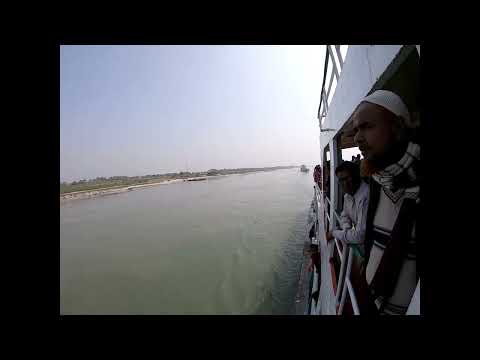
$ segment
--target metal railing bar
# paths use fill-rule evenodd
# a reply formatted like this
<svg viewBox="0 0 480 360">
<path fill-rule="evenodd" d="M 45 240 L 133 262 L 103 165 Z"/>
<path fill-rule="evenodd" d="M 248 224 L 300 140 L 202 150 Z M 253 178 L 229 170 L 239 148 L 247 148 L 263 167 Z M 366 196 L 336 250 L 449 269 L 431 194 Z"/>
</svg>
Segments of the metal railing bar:
<svg viewBox="0 0 480 360">
<path fill-rule="evenodd" d="M 343 249 L 340 256 L 340 251 L 339 253 L 341 264 L 338 280 L 338 283 L 336 297 L 336 304 L 340 303 L 339 302 L 340 296 L 342 292 L 341 290 L 343 285 L 343 275 L 345 271 L 346 265 L 344 260 L 348 254 L 347 250 L 348 250 L 346 246 L 343 246 Z M 338 242 L 336 238 L 335 241 L 337 245 L 337 250 L 339 249 Z"/>
<path fill-rule="evenodd" d="M 342 57 L 340 50 L 340 45 L 335 45 L 335 49 L 338 57 L 338 59 L 340 63 L 340 67 L 342 70 L 343 66 L 344 60 Z"/>
<path fill-rule="evenodd" d="M 349 278 L 346 279 L 346 284 L 348 288 L 348 290 L 352 305 L 354 313 L 354 315 L 359 315 L 360 313 L 358 305 L 355 294 L 353 288 L 353 287 Z"/>
<path fill-rule="evenodd" d="M 334 56 L 333 57 L 333 52 L 331 48 L 331 45 L 327 45 L 327 48 L 331 58 L 332 58 L 332 63 L 334 72 L 336 76 L 338 82 L 339 77 L 339 73 L 337 67 Z"/>
<path fill-rule="evenodd" d="M 338 313 L 341 314 L 343 313 L 343 310 L 346 298 L 347 286 L 345 286 L 346 280 L 348 280 L 350 275 L 352 265 L 352 261 L 353 257 L 351 255 L 351 248 L 347 247 L 344 248 L 348 248 L 346 258 L 347 256 L 347 264 L 345 273 L 342 279 L 342 286 L 340 286 L 341 290 L 341 299 Z"/>
</svg>

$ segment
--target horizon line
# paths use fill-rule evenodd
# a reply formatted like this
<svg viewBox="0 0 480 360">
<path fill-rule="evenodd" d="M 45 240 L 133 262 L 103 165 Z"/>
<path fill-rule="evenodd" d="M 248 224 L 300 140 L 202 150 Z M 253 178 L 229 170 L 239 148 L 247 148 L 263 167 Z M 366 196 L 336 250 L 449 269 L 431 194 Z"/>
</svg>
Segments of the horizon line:
<svg viewBox="0 0 480 360">
<path fill-rule="evenodd" d="M 114 177 L 139 177 L 157 175 L 175 174 L 184 173 L 198 173 L 207 172 L 210 170 L 222 170 L 245 169 L 261 169 L 265 168 L 284 167 L 294 167 L 304 165 L 304 164 L 297 165 L 293 165 L 288 165 L 267 166 L 259 167 L 250 167 L 228 168 L 211 168 L 207 170 L 195 171 L 182 171 L 162 173 L 154 174 L 138 175 L 128 176 L 122 175 L 102 176 L 98 176 L 94 178 L 88 178 L 90 179 L 82 178 L 75 180 L 67 181 L 60 179 L 60 183 L 70 183 L 83 180 L 87 181 L 94 180 L 98 178 L 106 178 L 106 179 Z"/>
</svg>

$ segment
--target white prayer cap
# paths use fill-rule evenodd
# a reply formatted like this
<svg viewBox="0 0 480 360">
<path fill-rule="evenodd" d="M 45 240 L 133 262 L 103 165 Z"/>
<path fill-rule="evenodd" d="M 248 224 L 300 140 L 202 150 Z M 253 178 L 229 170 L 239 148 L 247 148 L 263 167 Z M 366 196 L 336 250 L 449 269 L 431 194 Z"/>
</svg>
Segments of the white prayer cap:
<svg viewBox="0 0 480 360">
<path fill-rule="evenodd" d="M 388 110 L 394 114 L 400 117 L 404 120 L 405 126 L 409 128 L 415 127 L 411 120 L 410 114 L 405 104 L 400 97 L 396 94 L 390 91 L 384 90 L 377 90 L 363 99 L 362 102 L 367 102 L 375 104 L 380 106 Z"/>
</svg>

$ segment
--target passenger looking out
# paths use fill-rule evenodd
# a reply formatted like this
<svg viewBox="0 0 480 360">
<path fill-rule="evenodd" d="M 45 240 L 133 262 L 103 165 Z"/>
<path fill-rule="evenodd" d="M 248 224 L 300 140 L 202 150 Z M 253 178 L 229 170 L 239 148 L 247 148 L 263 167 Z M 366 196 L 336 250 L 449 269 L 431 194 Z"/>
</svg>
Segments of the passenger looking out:
<svg viewBox="0 0 480 360">
<path fill-rule="evenodd" d="M 324 165 L 323 172 L 323 193 L 324 197 L 326 197 L 330 198 L 330 161 L 326 161 Z M 330 212 L 330 205 L 326 200 L 325 202 L 325 207 L 326 207 L 325 211 L 328 215 Z M 329 228 L 328 220 L 325 216 L 324 222 L 325 221 L 326 228 Z"/>
<path fill-rule="evenodd" d="M 309 237 L 311 243 L 314 239 L 315 241 L 316 236 L 315 231 L 315 221 L 312 225 L 312 226 L 309 232 Z"/>
<path fill-rule="evenodd" d="M 329 187 L 330 181 L 330 161 L 327 161 L 325 165 L 324 164 L 323 175 L 323 187 L 324 195 L 329 197 L 330 195 L 329 189 L 331 188 Z"/>
<path fill-rule="evenodd" d="M 321 169 L 320 165 L 316 165 L 314 169 L 314 173 L 313 174 L 314 178 L 314 182 L 321 188 Z"/>
<path fill-rule="evenodd" d="M 313 299 L 317 302 L 320 289 L 321 280 L 320 261 L 320 255 L 317 244 L 311 244 L 310 247 L 310 256 L 311 254 L 310 262 L 308 268 L 309 273 L 315 269 L 316 269 L 317 277 L 317 281 L 316 286 L 313 287 L 317 289 L 311 295 Z"/>
<path fill-rule="evenodd" d="M 418 277 L 416 269 L 416 247 L 417 235 L 415 231 L 417 220 L 417 210 L 420 199 L 419 173 L 420 155 L 420 146 L 413 132 L 416 125 L 412 122 L 407 107 L 399 96 L 390 91 L 378 90 L 365 98 L 353 112 L 354 139 L 364 158 L 362 162 L 362 176 L 370 176 L 370 197 L 366 223 L 365 248 L 365 272 L 363 276 L 364 294 L 369 298 L 368 305 L 360 312 L 387 314 L 405 314 L 417 284 Z"/>
<path fill-rule="evenodd" d="M 344 193 L 343 210 L 340 217 L 340 225 L 341 229 L 330 231 L 326 235 L 327 241 L 331 241 L 334 237 L 346 244 L 351 244 L 358 245 L 363 257 L 363 245 L 365 237 L 366 217 L 369 195 L 369 190 L 368 185 L 361 180 L 360 175 L 360 170 L 358 165 L 349 161 L 345 161 L 335 169 L 335 173 L 338 179 Z"/>
<path fill-rule="evenodd" d="M 353 162 L 345 161 L 335 169 L 335 173 L 338 179 L 344 195 L 343 210 L 340 216 L 340 229 L 327 232 L 326 236 L 327 242 L 336 238 L 341 241 L 345 245 L 351 246 L 353 254 L 352 263 L 351 278 L 354 289 L 362 289 L 361 273 L 363 273 L 364 261 L 364 246 L 366 223 L 366 216 L 368 207 L 369 195 L 369 186 L 361 180 L 359 165 Z M 367 303 L 367 299 L 360 295 L 358 299 L 358 303 Z"/>
<path fill-rule="evenodd" d="M 316 266 L 318 274 L 320 267 L 320 254 L 318 250 L 318 245 L 316 244 L 311 244 L 310 247 L 310 257 L 311 255 L 310 262 L 308 267 L 308 271 L 313 271 L 314 267 L 315 266 Z"/>
</svg>

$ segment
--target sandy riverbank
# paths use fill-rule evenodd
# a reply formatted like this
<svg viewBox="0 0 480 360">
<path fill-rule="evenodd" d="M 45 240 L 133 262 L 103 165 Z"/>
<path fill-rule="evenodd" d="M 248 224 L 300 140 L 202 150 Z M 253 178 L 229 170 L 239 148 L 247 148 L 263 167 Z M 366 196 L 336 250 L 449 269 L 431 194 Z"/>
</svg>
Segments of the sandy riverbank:
<svg viewBox="0 0 480 360">
<path fill-rule="evenodd" d="M 190 181 L 196 181 L 207 180 L 211 178 L 215 178 L 236 175 L 241 175 L 250 174 L 258 171 L 250 171 L 252 172 L 226 174 L 206 176 L 186 178 L 184 179 L 179 179 L 167 180 L 159 182 L 135 185 L 121 187 L 119 188 L 103 188 L 92 190 L 88 190 L 73 192 L 68 193 L 60 195 L 60 204 L 73 200 L 94 198 L 102 196 L 105 196 L 123 193 L 134 190 L 138 188 L 148 187 L 152 186 L 161 185 L 166 185 L 174 183 Z"/>
<path fill-rule="evenodd" d="M 127 186 L 119 188 L 105 188 L 93 190 L 89 190 L 74 192 L 69 193 L 60 195 L 60 203 L 73 200 L 93 198 L 103 196 L 111 195 L 133 191 L 134 189 L 159 185 L 166 185 L 174 183 L 189 181 L 197 181 L 201 179 L 206 180 L 211 177 L 218 177 L 216 176 L 208 176 L 210 177 L 194 178 L 176 179 L 163 181 L 154 183 L 143 184 Z M 219 175 L 222 176 L 227 176 L 225 175 Z"/>
</svg>

